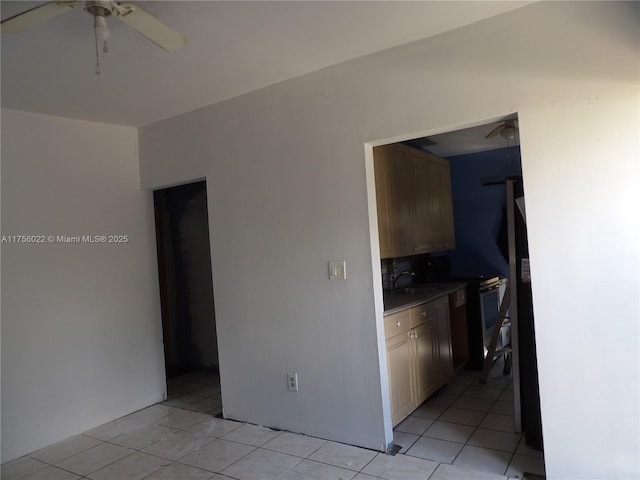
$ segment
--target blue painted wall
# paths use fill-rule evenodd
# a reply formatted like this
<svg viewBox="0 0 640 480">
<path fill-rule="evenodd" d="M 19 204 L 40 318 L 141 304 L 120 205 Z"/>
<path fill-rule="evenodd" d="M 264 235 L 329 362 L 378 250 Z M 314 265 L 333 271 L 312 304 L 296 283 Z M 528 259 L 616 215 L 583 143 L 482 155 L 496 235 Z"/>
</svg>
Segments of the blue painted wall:
<svg viewBox="0 0 640 480">
<path fill-rule="evenodd" d="M 521 175 L 520 149 L 516 146 L 508 148 L 447 158 L 450 162 L 456 242 L 456 249 L 450 252 L 451 274 L 455 276 L 508 276 L 508 265 L 496 242 L 501 223 L 505 201 L 505 185 L 484 186 L 485 183 L 501 181 L 508 177 Z"/>
</svg>

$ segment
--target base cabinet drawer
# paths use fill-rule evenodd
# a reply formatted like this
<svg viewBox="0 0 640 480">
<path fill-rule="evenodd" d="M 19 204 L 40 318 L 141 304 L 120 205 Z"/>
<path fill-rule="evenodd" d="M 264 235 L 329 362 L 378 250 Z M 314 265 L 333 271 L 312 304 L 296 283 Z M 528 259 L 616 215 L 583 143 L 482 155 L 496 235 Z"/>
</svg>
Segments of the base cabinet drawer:
<svg viewBox="0 0 640 480">
<path fill-rule="evenodd" d="M 389 339 L 397 335 L 405 333 L 410 330 L 410 311 L 409 309 L 390 315 L 384 317 L 384 323 L 385 339 Z"/>
</svg>

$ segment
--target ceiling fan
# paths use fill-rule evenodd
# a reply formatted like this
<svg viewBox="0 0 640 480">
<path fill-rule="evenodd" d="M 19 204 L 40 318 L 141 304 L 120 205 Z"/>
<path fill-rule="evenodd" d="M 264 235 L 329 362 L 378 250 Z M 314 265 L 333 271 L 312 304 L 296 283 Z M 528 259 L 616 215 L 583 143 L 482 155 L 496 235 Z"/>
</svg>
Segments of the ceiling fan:
<svg viewBox="0 0 640 480">
<path fill-rule="evenodd" d="M 176 50 L 187 43 L 187 39 L 180 33 L 170 28 L 135 4 L 127 3 L 120 3 L 114 0 L 91 0 L 83 2 L 79 0 L 57 0 L 48 2 L 13 16 L 1 22 L 0 29 L 1 33 L 18 33 L 26 29 L 69 11 L 84 3 L 84 10 L 94 17 L 94 30 L 95 36 L 97 65 L 96 74 L 100 74 L 98 51 L 98 45 L 102 44 L 104 53 L 108 52 L 107 43 L 109 32 L 105 17 L 114 16 L 165 50 L 171 52 Z"/>
<path fill-rule="evenodd" d="M 497 126 L 490 132 L 485 136 L 485 140 L 499 135 L 508 140 L 514 138 L 518 131 L 518 126 L 517 119 L 513 119 L 509 120 L 505 120 L 502 125 Z"/>
</svg>

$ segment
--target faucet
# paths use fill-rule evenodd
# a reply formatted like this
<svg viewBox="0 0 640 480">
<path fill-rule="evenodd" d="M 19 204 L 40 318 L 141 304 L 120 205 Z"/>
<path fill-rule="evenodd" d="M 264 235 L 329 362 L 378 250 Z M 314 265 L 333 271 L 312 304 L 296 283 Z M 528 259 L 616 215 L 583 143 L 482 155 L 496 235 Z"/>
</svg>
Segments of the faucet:
<svg viewBox="0 0 640 480">
<path fill-rule="evenodd" d="M 415 273 L 407 270 L 408 271 L 403 271 L 398 274 L 399 275 L 392 274 L 392 289 L 398 288 L 397 287 L 397 286 L 399 279 L 403 277 L 408 275 L 412 277 L 415 276 Z"/>
</svg>

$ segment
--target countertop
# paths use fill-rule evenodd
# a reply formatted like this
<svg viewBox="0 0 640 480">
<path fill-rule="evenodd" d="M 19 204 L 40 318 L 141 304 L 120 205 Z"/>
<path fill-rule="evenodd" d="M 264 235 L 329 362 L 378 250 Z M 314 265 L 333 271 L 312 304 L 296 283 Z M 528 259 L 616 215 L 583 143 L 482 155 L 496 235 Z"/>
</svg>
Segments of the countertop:
<svg viewBox="0 0 640 480">
<path fill-rule="evenodd" d="M 467 286 L 467 282 L 446 282 L 444 283 L 435 283 L 415 284 L 406 287 L 393 290 L 383 290 L 384 312 L 385 316 L 434 300 L 447 295 Z"/>
</svg>

